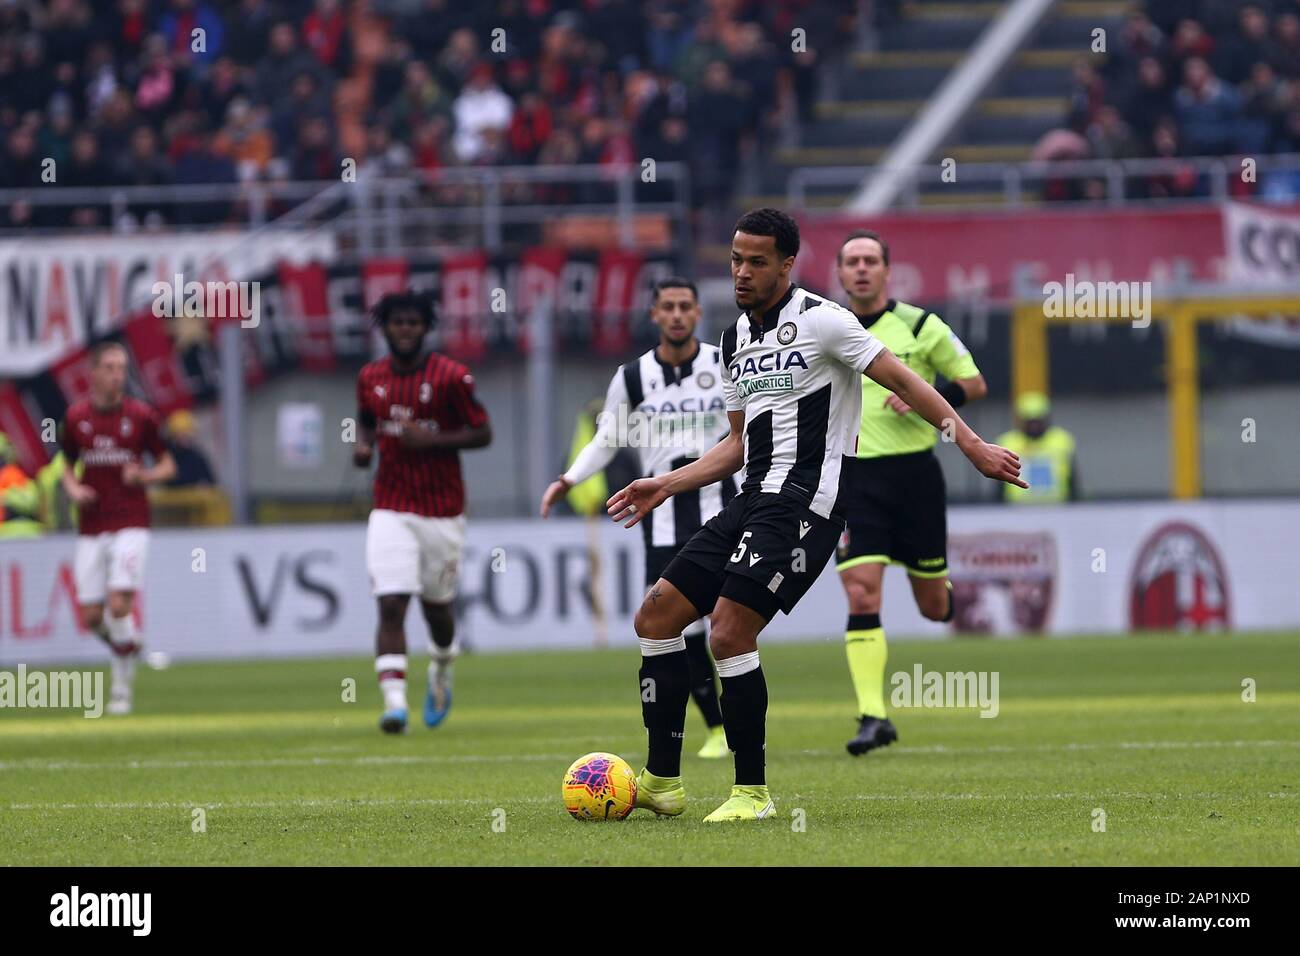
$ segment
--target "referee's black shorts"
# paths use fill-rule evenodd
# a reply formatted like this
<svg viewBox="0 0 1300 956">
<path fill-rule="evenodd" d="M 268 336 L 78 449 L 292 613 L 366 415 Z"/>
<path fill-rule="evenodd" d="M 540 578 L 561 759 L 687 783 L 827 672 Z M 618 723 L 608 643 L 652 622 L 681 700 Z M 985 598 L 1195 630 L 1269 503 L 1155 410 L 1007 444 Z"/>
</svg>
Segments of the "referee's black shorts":
<svg viewBox="0 0 1300 956">
<path fill-rule="evenodd" d="M 847 524 L 837 550 L 837 572 L 869 563 L 901 563 L 913 577 L 942 578 L 947 574 L 946 490 L 941 466 L 931 450 L 907 454 L 846 460 L 845 466 L 852 473 L 846 482 L 847 500 L 841 502 Z"/>
</svg>

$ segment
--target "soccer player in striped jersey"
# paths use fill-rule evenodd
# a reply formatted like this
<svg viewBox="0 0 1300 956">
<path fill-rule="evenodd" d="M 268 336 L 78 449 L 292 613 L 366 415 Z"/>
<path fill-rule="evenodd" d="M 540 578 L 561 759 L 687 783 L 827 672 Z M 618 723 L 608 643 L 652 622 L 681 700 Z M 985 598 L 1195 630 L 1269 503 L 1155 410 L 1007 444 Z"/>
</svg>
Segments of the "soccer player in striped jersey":
<svg viewBox="0 0 1300 956">
<path fill-rule="evenodd" d="M 855 456 L 846 461 L 848 496 L 845 531 L 839 543 L 837 567 L 849 604 L 845 649 L 857 700 L 858 731 L 845 747 L 855 756 L 892 743 L 899 735 L 885 712 L 884 684 L 887 649 L 880 617 L 884 568 L 891 562 L 905 567 L 918 609 L 928 620 L 951 621 L 953 607 L 946 563 L 946 494 L 942 469 L 933 452 L 938 433 L 895 394 L 864 377 L 861 426 Z M 987 395 L 987 387 L 968 349 L 938 315 L 888 296 L 889 250 L 885 240 L 872 230 L 858 230 L 846 237 L 837 255 L 838 275 L 856 319 L 905 364 L 932 385 L 938 373 L 949 380 L 939 392 L 955 409 Z"/>
<path fill-rule="evenodd" d="M 618 369 L 610 383 L 596 433 L 575 459 L 569 469 L 548 487 L 540 504 L 543 519 L 569 490 L 607 466 L 621 447 L 633 447 L 639 456 L 642 476 L 664 475 L 696 458 L 726 436 L 729 430 L 722 390 L 721 352 L 716 345 L 702 343 L 694 336 L 701 312 L 695 283 L 680 277 L 670 277 L 656 283 L 650 316 L 660 333 L 659 345 Z M 734 475 L 678 495 L 643 523 L 646 588 L 654 584 L 682 545 L 738 493 Z M 683 636 L 691 670 L 690 691 L 709 729 L 699 757 L 722 758 L 728 753 L 703 616 L 688 626 Z"/>
<path fill-rule="evenodd" d="M 800 244 L 795 220 L 777 209 L 757 209 L 740 217 L 732 239 L 731 263 L 736 303 L 745 312 L 723 332 L 724 399 L 731 429 L 727 437 L 696 460 L 664 475 L 637 479 L 608 499 L 609 516 L 631 528 L 671 496 L 711 483 L 746 467 L 740 493 L 684 545 L 642 602 L 634 623 L 642 648 L 641 700 L 649 747 L 646 765 L 638 777 L 637 806 L 664 815 L 680 815 L 686 805 L 679 764 L 690 672 L 681 631 L 700 615 L 711 614 L 711 645 L 722 684 L 721 703 L 727 740 L 735 762 L 735 782 L 729 799 L 705 818 L 706 823 L 768 818 L 775 810 L 765 777 L 765 729 L 768 695 L 756 638 L 778 610 L 790 613 L 832 556 L 844 525 L 843 463 L 854 450 L 861 419 L 862 374 L 891 390 L 936 428 L 951 427 L 959 447 L 981 474 L 1020 485 L 1018 457 L 977 437 L 938 392 L 896 358 L 843 307 L 794 286 L 789 278 Z"/>
<path fill-rule="evenodd" d="M 387 294 L 374 307 L 374 320 L 383 332 L 390 354 L 363 367 L 357 382 L 358 436 L 353 463 L 367 469 L 378 445 L 379 460 L 366 536 L 366 562 L 379 613 L 375 667 L 385 706 L 379 726 L 387 733 L 402 733 L 407 726 L 405 619 L 410 598 L 418 594 L 434 647 L 424 708 L 425 725 L 435 727 L 446 717 L 452 699 L 452 665 L 457 653 L 452 607 L 465 535 L 464 496 L 459 450 L 486 447 L 492 439 L 487 413 L 475 396 L 473 378 L 466 366 L 422 346 L 435 321 L 432 302 L 427 295 L 407 292 Z"/>
<path fill-rule="evenodd" d="M 136 594 L 143 587 L 149 542 L 150 508 L 146 488 L 169 480 L 176 472 L 175 460 L 161 439 L 159 414 L 152 406 L 126 395 L 128 359 L 126 347 L 114 341 L 95 346 L 90 355 L 90 396 L 69 406 L 61 430 L 61 446 L 67 462 L 60 481 L 70 501 L 77 509 L 78 534 L 74 559 L 76 595 L 83 625 L 107 644 L 111 652 L 111 687 L 107 713 L 121 715 L 132 712 L 135 669 L 143 644 L 135 622 Z M 154 459 L 146 466 L 144 456 Z"/>
</svg>

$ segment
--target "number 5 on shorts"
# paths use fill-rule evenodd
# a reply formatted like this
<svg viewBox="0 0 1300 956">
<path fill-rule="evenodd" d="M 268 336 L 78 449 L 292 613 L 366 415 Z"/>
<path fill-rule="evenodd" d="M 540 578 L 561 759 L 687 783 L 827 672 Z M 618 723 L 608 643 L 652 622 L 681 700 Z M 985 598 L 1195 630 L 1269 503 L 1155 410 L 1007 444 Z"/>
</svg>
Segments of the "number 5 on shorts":
<svg viewBox="0 0 1300 956">
<path fill-rule="evenodd" d="M 743 531 L 736 550 L 730 557 L 730 562 L 740 562 L 742 559 L 747 549 L 746 539 L 751 536 L 752 531 Z"/>
</svg>

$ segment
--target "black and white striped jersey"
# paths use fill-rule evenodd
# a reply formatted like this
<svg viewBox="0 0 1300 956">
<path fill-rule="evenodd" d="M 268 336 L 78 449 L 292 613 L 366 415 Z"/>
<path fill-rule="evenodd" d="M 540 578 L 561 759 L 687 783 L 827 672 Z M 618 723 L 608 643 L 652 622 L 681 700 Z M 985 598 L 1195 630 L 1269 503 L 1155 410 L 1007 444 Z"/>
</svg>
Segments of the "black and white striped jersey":
<svg viewBox="0 0 1300 956">
<path fill-rule="evenodd" d="M 717 346 L 698 342 L 694 356 L 676 367 L 661 361 L 654 348 L 621 367 L 611 380 L 593 439 L 579 454 L 563 477 L 577 485 L 608 465 L 620 447 L 629 447 L 638 454 L 642 476 L 660 476 L 694 460 L 727 435 L 730 430 L 724 406 L 722 356 Z M 676 547 L 684 544 L 701 525 L 720 511 L 737 493 L 736 477 L 730 477 L 671 497 L 641 521 L 648 547 Z"/>
<path fill-rule="evenodd" d="M 728 374 L 724 383 L 725 408 L 745 411 L 745 473 L 741 492 L 776 492 L 792 498 L 825 518 L 837 513 L 843 457 L 854 455 L 861 416 L 861 375 L 884 347 L 846 308 L 792 285 L 783 298 L 765 313 L 760 326 L 744 314 L 722 334 L 721 351 Z"/>
</svg>

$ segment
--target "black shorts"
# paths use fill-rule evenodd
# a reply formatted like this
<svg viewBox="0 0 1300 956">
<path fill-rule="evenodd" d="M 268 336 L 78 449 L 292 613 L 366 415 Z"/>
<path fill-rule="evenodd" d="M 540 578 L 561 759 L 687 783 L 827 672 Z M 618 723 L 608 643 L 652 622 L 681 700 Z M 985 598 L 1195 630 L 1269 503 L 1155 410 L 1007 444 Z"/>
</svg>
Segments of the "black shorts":
<svg viewBox="0 0 1300 956">
<path fill-rule="evenodd" d="M 841 502 L 846 517 L 846 527 L 837 550 L 837 571 L 868 563 L 900 563 L 914 576 L 939 578 L 947 574 L 946 490 L 941 466 L 931 451 L 845 461 L 851 473 L 844 485 L 848 493 Z"/>
<path fill-rule="evenodd" d="M 829 562 L 843 526 L 839 521 L 821 517 L 790 498 L 772 493 L 750 492 L 737 495 L 684 544 L 662 576 L 686 596 L 702 615 L 711 614 L 719 595 L 747 606 L 770 621 L 778 609 L 789 613 Z"/>
<path fill-rule="evenodd" d="M 680 546 L 655 546 L 647 545 L 645 549 L 645 585 L 647 589 L 663 576 L 664 571 L 680 551 Z"/>
</svg>

